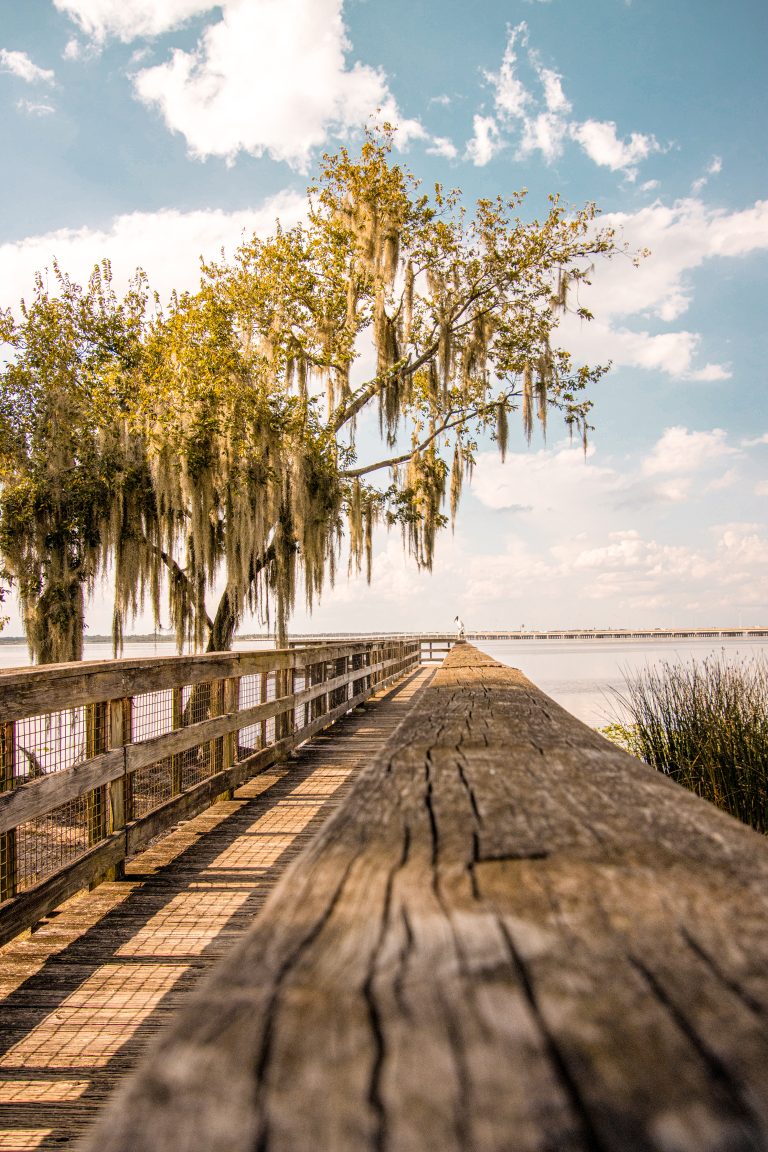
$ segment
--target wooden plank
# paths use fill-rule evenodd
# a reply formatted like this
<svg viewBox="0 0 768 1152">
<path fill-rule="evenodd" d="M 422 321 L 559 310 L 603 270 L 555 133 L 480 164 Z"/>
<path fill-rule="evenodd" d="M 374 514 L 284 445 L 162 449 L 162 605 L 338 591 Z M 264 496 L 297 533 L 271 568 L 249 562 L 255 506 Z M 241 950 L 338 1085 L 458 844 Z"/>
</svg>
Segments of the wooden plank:
<svg viewBox="0 0 768 1152">
<path fill-rule="evenodd" d="M 118 832 L 85 853 L 73 864 L 49 877 L 0 906 L 0 945 L 4 944 L 41 919 L 69 897 L 92 884 L 96 877 L 105 875 L 125 858 L 125 835 Z"/>
<path fill-rule="evenodd" d="M 387 746 L 363 774 L 347 801 L 287 873 L 247 936 L 199 992 L 82 1146 L 83 1152 L 202 1150 L 461 1152 L 741 1152 L 768 1149 L 768 846 L 765 839 L 626 755 L 559 708 L 520 674 L 463 644 L 456 646 Z"/>
<path fill-rule="evenodd" d="M 20 670 L 0 671 L 0 705 L 3 721 L 88 704 L 128 697 L 181 685 L 198 683 L 240 673 L 240 653 L 230 653 L 213 656 L 148 658 L 133 661 L 85 662 L 37 667 Z"/>
</svg>

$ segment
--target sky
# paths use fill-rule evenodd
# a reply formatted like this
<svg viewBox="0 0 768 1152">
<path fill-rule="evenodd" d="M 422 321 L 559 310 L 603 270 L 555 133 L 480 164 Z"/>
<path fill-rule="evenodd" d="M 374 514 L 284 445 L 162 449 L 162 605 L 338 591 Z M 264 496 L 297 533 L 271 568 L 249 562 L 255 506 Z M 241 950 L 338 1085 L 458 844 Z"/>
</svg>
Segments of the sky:
<svg viewBox="0 0 768 1152">
<path fill-rule="evenodd" d="M 551 420 L 546 439 L 513 434 L 506 462 L 484 444 L 454 527 L 442 535 L 431 575 L 404 556 L 399 533 L 376 535 L 373 583 L 341 573 L 310 617 L 300 608 L 292 621 L 295 631 L 446 630 L 458 612 L 468 628 L 730 626 L 768 623 L 768 416 L 765 321 L 768 196 L 766 149 L 768 7 L 763 0 L 481 0 L 473 6 L 446 0 L 0 0 L 0 306 L 14 308 L 53 259 L 80 281 L 106 256 L 121 287 L 139 264 L 161 295 L 199 283 L 199 258 L 233 252 L 242 238 L 301 218 L 305 189 L 321 153 L 355 141 L 370 117 L 398 124 L 396 158 L 426 182 L 461 188 L 466 202 L 528 188 L 527 212 L 543 216 L 550 192 L 577 206 L 592 200 L 631 247 L 652 252 L 636 269 L 624 258 L 598 269 L 582 300 L 596 320 L 563 322 L 560 342 L 584 362 L 613 364 L 592 394 L 595 404 L 587 456 Z M 110 630 L 109 582 L 98 588 L 88 616 L 91 633 Z M 15 609 L 8 632 L 20 632 Z"/>
</svg>

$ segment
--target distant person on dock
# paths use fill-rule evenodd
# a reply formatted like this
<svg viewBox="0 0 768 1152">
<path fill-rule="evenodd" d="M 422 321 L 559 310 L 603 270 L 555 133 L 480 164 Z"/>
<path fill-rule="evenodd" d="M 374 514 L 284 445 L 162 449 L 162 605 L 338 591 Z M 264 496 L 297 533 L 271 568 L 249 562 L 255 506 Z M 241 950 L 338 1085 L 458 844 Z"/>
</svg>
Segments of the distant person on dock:
<svg viewBox="0 0 768 1152">
<path fill-rule="evenodd" d="M 465 630 L 463 621 L 462 621 L 457 614 L 454 621 L 457 631 L 457 641 L 461 642 L 464 641 L 465 634 Z"/>
</svg>

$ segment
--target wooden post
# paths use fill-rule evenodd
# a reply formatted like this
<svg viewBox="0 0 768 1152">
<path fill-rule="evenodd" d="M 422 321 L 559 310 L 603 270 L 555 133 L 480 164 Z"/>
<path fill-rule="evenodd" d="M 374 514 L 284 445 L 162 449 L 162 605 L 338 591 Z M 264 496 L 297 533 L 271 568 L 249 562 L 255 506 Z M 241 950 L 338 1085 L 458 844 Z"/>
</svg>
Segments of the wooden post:
<svg viewBox="0 0 768 1152">
<path fill-rule="evenodd" d="M 231 678 L 218 681 L 211 686 L 211 715 L 232 714 L 238 710 L 239 687 L 239 679 Z M 218 738 L 213 743 L 215 747 L 214 758 L 214 770 L 218 772 L 233 766 L 237 756 L 237 731 Z M 216 797 L 217 801 L 228 801 L 234 799 L 234 788 L 227 788 Z"/>
<path fill-rule="evenodd" d="M 285 735 L 289 736 L 294 734 L 298 725 L 296 708 L 295 706 L 286 713 L 286 731 Z M 294 666 L 286 671 L 286 693 L 295 696 L 296 691 L 297 670 Z"/>
<path fill-rule="evenodd" d="M 0 902 L 16 895 L 18 882 L 17 871 L 16 829 L 0 834 Z M 8 791 L 13 788 L 16 769 L 15 722 L 0 723 L 0 791 Z"/>
<path fill-rule="evenodd" d="M 269 672 L 263 670 L 260 674 L 260 703 L 267 703 L 268 693 Z M 267 720 L 261 720 L 260 746 L 263 750 L 267 744 Z"/>
<path fill-rule="evenodd" d="M 224 691 L 224 683 L 221 679 L 210 683 L 210 700 L 208 712 L 209 719 L 221 715 L 223 711 Z M 224 764 L 224 737 L 216 737 L 210 743 L 210 760 L 212 775 L 222 771 Z"/>
<path fill-rule="evenodd" d="M 224 680 L 224 712 L 228 715 L 233 715 L 239 711 L 240 678 L 235 677 Z M 234 731 L 224 737 L 224 753 L 225 767 L 232 767 L 237 762 L 238 738 L 238 732 Z"/>
<path fill-rule="evenodd" d="M 85 749 L 86 759 L 107 751 L 108 735 L 107 729 L 109 711 L 107 702 L 97 702 L 85 706 Z M 87 794 L 87 812 L 88 846 L 94 846 L 107 837 L 108 821 L 108 811 L 106 786 L 102 785 Z"/>
<path fill-rule="evenodd" d="M 183 687 L 173 687 L 172 692 L 172 727 L 175 731 L 183 726 Z M 182 790 L 182 776 L 183 754 L 173 754 L 171 764 L 171 795 L 179 795 Z"/>
<path fill-rule="evenodd" d="M 132 788 L 129 784 L 127 774 L 113 781 L 107 786 L 108 800 L 108 830 L 110 834 L 121 830 L 131 818 L 132 796 Z M 111 749 L 120 748 L 132 742 L 132 710 L 133 702 L 131 698 L 125 698 L 110 701 L 108 705 L 108 744 Z M 107 875 L 107 879 L 114 880 L 124 878 L 124 861 L 120 861 Z"/>
</svg>

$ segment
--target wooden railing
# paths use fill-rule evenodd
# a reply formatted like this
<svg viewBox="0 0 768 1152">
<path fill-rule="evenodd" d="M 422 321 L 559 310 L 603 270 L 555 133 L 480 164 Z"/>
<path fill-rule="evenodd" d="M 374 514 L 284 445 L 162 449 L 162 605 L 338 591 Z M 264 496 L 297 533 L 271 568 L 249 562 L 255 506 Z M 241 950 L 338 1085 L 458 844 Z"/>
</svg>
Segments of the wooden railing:
<svg viewBox="0 0 768 1152">
<path fill-rule="evenodd" d="M 0 945 L 33 924 L 76 891 L 121 874 L 124 860 L 178 821 L 200 811 L 302 743 L 368 697 L 420 664 L 419 640 L 384 640 L 277 650 L 56 665 L 0 672 Z"/>
</svg>

